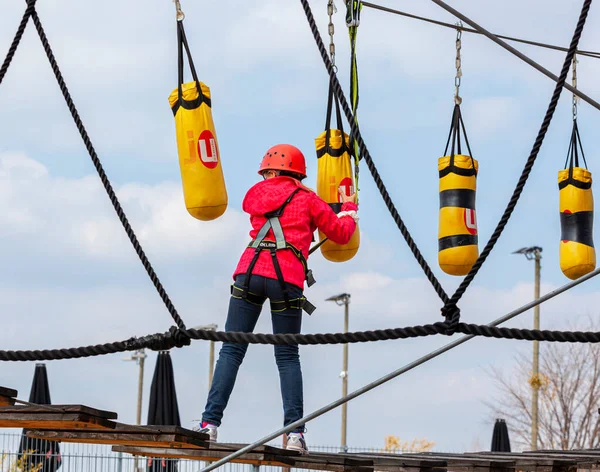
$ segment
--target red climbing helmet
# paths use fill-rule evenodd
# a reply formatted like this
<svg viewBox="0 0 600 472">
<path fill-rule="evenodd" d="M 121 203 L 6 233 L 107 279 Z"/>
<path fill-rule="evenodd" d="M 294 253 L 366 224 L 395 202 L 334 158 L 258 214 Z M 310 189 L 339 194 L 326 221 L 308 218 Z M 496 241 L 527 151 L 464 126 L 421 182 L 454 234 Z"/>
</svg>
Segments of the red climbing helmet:
<svg viewBox="0 0 600 472">
<path fill-rule="evenodd" d="M 279 144 L 270 148 L 265 154 L 262 160 L 258 173 L 261 174 L 266 170 L 276 170 L 292 172 L 299 174 L 304 178 L 306 177 L 306 168 L 305 157 L 299 149 L 289 144 Z"/>
</svg>

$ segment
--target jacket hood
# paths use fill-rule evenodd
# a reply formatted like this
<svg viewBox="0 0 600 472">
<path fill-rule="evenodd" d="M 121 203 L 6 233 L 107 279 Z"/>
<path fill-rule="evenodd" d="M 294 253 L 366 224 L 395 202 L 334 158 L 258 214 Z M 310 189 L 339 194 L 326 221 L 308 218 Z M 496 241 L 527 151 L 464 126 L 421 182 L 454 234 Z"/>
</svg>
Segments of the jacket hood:
<svg viewBox="0 0 600 472">
<path fill-rule="evenodd" d="M 259 182 L 249 189 L 244 199 L 242 206 L 243 210 L 251 215 L 263 215 L 280 207 L 296 188 L 308 190 L 301 182 L 293 178 L 285 176 L 279 176 Z"/>
</svg>

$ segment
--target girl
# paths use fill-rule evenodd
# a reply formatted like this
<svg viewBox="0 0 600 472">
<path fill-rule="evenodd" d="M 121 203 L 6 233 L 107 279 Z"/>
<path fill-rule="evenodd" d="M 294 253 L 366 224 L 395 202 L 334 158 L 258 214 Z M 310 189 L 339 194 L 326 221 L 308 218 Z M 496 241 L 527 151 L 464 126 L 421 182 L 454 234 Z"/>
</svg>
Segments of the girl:
<svg viewBox="0 0 600 472">
<path fill-rule="evenodd" d="M 341 210 L 337 215 L 328 204 L 301 183 L 306 176 L 305 158 L 299 149 L 286 143 L 269 148 L 262 160 L 259 171 L 264 180 L 251 187 L 243 200 L 243 210 L 250 215 L 252 241 L 242 255 L 235 272 L 225 330 L 231 332 L 253 332 L 265 300 L 270 299 L 273 333 L 301 333 L 302 309 L 310 313 L 315 309 L 303 295 L 305 279 L 311 285 L 313 276 L 305 264 L 314 233 L 318 227 L 331 241 L 340 244 L 348 243 L 356 229 L 357 211 L 354 194 L 348 196 L 340 192 Z M 211 441 L 216 441 L 223 414 L 234 386 L 239 368 L 249 345 L 225 342 L 220 351 L 210 391 L 200 427 L 196 429 L 209 434 Z M 284 414 L 284 426 L 303 418 L 303 392 L 302 375 L 297 345 L 274 345 L 275 357 L 279 372 Z M 307 453 L 303 425 L 288 433 L 287 448 Z"/>
</svg>

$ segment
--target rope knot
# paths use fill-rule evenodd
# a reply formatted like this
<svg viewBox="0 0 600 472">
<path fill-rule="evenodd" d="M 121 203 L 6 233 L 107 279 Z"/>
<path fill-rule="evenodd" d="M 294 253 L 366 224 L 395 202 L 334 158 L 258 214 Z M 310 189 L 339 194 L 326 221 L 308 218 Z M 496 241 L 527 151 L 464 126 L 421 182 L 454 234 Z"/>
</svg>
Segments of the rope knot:
<svg viewBox="0 0 600 472">
<path fill-rule="evenodd" d="M 174 347 L 180 348 L 184 346 L 187 346 L 191 344 L 191 338 L 187 331 L 181 329 L 175 326 L 171 326 L 169 330 L 169 334 L 171 338 L 174 343 Z"/>
<path fill-rule="evenodd" d="M 448 302 L 441 310 L 442 315 L 445 317 L 445 324 L 447 328 L 447 334 L 451 335 L 455 333 L 457 328 L 460 321 L 460 310 L 456 304 L 452 302 Z"/>
</svg>

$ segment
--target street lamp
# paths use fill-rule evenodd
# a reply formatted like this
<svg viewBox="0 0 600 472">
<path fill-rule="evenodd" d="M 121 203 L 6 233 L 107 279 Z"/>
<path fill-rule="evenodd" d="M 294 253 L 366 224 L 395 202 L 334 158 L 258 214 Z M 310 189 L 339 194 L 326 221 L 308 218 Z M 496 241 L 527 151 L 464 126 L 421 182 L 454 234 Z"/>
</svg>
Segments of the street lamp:
<svg viewBox="0 0 600 472">
<path fill-rule="evenodd" d="M 532 389 L 532 417 L 531 450 L 537 450 L 538 434 L 538 400 L 540 383 L 539 374 L 539 341 L 533 341 L 533 373 L 530 382 Z M 541 259 L 542 247 L 533 246 L 531 247 L 525 247 L 513 252 L 513 254 L 523 254 L 529 260 L 535 260 L 535 274 L 534 297 L 536 301 L 540 296 L 540 285 Z M 534 330 L 540 330 L 540 305 L 534 306 Z"/>
<path fill-rule="evenodd" d="M 349 306 L 351 295 L 346 293 L 343 293 L 339 295 L 327 298 L 326 301 L 334 301 L 339 306 L 345 306 L 344 325 L 344 333 L 348 332 L 349 318 Z M 346 342 L 343 346 L 343 369 L 340 375 L 342 379 L 342 396 L 346 398 L 348 391 L 348 345 Z M 342 405 L 342 421 L 341 444 L 342 449 L 345 453 L 348 451 L 347 440 L 347 402 Z"/>
<path fill-rule="evenodd" d="M 210 392 L 210 389 L 212 382 L 214 370 L 214 341 L 210 340 L 209 343 L 209 374 L 208 389 Z M 210 324 L 208 325 L 204 325 L 195 327 L 192 329 L 201 330 L 212 331 L 216 331 L 219 326 L 216 324 Z"/>
<path fill-rule="evenodd" d="M 136 424 L 140 426 L 141 422 L 142 399 L 143 393 L 144 367 L 145 359 L 147 356 L 145 353 L 145 349 L 141 349 L 136 351 L 132 354 L 130 358 L 125 358 L 122 360 L 129 361 L 136 361 L 139 367 L 138 386 L 137 412 L 136 413 Z M 136 456 L 134 468 L 137 472 L 141 470 L 138 465 L 138 459 Z M 121 468 L 122 464 L 119 464 L 119 468 Z"/>
<path fill-rule="evenodd" d="M 145 349 L 141 349 L 136 351 L 132 354 L 130 358 L 126 358 L 122 360 L 129 361 L 136 361 L 139 367 L 138 386 L 137 415 L 136 413 L 136 424 L 139 425 L 141 424 L 141 417 L 142 401 L 143 389 L 144 367 L 144 363 L 147 356 L 145 353 Z"/>
</svg>

